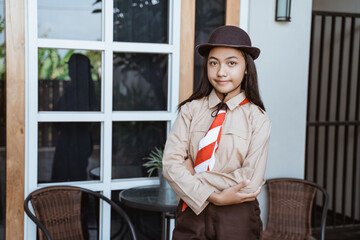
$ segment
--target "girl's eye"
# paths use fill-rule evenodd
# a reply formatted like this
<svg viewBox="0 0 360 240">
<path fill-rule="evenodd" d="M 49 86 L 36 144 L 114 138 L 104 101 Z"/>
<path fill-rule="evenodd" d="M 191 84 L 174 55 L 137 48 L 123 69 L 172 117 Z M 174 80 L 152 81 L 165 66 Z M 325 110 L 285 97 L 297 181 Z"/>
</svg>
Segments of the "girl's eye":
<svg viewBox="0 0 360 240">
<path fill-rule="evenodd" d="M 235 66 L 236 64 L 236 62 L 232 61 L 231 60 L 228 64 L 231 66 Z"/>
<path fill-rule="evenodd" d="M 209 64 L 211 66 L 216 66 L 217 64 L 217 62 L 215 61 L 210 61 Z"/>
</svg>

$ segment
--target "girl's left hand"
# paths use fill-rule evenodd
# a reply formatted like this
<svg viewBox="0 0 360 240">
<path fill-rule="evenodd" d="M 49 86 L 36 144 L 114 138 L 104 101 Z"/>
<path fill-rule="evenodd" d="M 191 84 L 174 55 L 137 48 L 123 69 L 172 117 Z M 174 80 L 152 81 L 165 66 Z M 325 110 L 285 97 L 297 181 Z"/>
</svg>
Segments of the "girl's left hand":
<svg viewBox="0 0 360 240">
<path fill-rule="evenodd" d="M 195 175 L 195 171 L 193 165 L 193 161 L 190 159 L 186 159 L 183 164 L 184 164 L 187 170 L 193 175 Z"/>
<path fill-rule="evenodd" d="M 243 193 L 239 191 L 247 185 L 248 185 L 250 181 L 248 180 L 240 183 L 232 187 L 228 188 L 224 190 L 219 193 L 213 192 L 208 199 L 208 201 L 216 205 L 222 206 L 223 205 L 228 205 L 241 203 L 250 201 L 254 201 L 259 194 L 260 194 L 261 188 L 260 186 L 255 192 L 251 193 Z"/>
</svg>

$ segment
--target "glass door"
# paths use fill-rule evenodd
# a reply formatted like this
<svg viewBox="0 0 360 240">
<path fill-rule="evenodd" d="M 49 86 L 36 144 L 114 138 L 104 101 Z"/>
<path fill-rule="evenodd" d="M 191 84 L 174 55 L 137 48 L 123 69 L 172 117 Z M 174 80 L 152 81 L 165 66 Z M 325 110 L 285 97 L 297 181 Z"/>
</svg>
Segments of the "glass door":
<svg viewBox="0 0 360 240">
<path fill-rule="evenodd" d="M 28 124 L 26 166 L 26 190 L 25 195 L 41 187 L 64 184 L 78 186 L 101 192 L 106 196 L 118 201 L 118 194 L 120 190 L 138 186 L 158 184 L 158 177 L 149 178 L 143 165 L 143 159 L 156 147 L 163 148 L 170 127 L 176 116 L 176 107 L 178 103 L 179 67 L 179 41 L 180 25 L 180 2 L 173 0 L 166 1 L 118 0 L 65 0 L 61 1 L 49 0 L 28 0 L 28 52 L 27 95 Z M 86 202 L 87 208 L 88 224 L 87 228 L 90 239 L 109 239 L 112 231 L 114 235 L 117 229 L 111 229 L 111 220 L 110 207 L 99 205 L 90 199 Z M 36 226 L 27 219 L 25 236 L 32 240 L 36 234 Z M 100 232 L 92 230 L 94 225 L 100 225 Z M 92 208 L 99 212 L 91 212 Z"/>
</svg>

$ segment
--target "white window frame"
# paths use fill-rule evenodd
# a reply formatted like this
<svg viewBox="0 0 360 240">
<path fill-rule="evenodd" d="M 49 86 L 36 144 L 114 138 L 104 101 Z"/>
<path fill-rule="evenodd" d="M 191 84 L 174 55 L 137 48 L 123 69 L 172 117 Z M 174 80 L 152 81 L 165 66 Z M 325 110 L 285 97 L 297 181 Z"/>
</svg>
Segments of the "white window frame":
<svg viewBox="0 0 360 240">
<path fill-rule="evenodd" d="M 113 42 L 113 0 L 103 0 L 102 7 L 102 41 L 88 41 L 38 38 L 37 5 L 37 0 L 26 0 L 26 107 L 26 132 L 25 197 L 31 192 L 42 187 L 59 185 L 63 184 L 82 187 L 101 192 L 107 197 L 111 199 L 111 191 L 147 185 L 158 184 L 158 177 L 148 178 L 133 178 L 113 180 L 111 175 L 112 159 L 112 122 L 117 121 L 168 121 L 167 133 L 173 124 L 177 114 L 177 105 L 179 101 L 179 76 L 180 54 L 180 17 L 181 1 L 169 0 L 169 44 L 118 42 Z M 102 51 L 101 112 L 54 112 L 46 111 L 38 112 L 38 81 L 37 64 L 38 48 L 51 48 L 85 50 L 95 50 Z M 92 181 L 37 184 L 38 168 L 38 122 L 61 122 L 101 122 L 101 129 L 100 174 L 100 180 Z M 113 76 L 113 52 L 153 53 L 168 54 L 168 111 L 113 111 L 112 106 Z M 100 208 L 100 219 L 99 239 L 110 239 L 110 207 L 103 204 Z M 35 239 L 36 233 L 36 225 L 25 216 L 25 239 Z"/>
</svg>

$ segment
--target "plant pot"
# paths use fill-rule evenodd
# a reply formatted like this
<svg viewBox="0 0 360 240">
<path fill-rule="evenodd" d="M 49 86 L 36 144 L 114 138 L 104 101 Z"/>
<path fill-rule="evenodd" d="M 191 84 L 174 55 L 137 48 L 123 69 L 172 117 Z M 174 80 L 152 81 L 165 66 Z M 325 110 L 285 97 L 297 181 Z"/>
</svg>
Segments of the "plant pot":
<svg viewBox="0 0 360 240">
<path fill-rule="evenodd" d="M 159 167 L 158 172 L 158 174 L 160 182 L 160 188 L 162 188 L 171 189 L 171 187 L 164 177 L 163 174 L 162 168 L 161 170 Z"/>
</svg>

